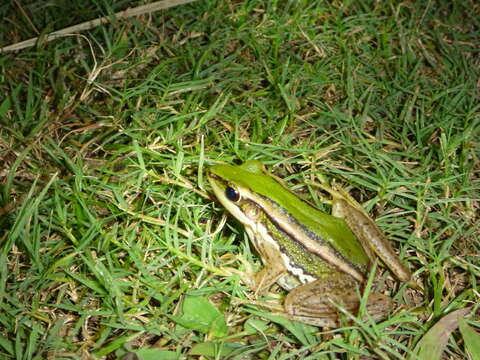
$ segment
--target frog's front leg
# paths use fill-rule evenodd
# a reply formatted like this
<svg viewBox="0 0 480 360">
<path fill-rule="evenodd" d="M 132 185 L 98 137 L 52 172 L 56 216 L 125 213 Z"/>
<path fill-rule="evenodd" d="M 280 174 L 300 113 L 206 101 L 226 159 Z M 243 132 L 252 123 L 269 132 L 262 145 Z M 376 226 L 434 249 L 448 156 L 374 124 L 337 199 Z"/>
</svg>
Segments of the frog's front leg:
<svg viewBox="0 0 480 360">
<path fill-rule="evenodd" d="M 264 241 L 254 241 L 255 247 L 261 258 L 264 264 L 263 268 L 252 276 L 247 276 L 247 285 L 258 294 L 261 294 L 268 290 L 277 280 L 287 273 L 287 270 L 282 259 L 281 253 L 274 245 Z"/>
<path fill-rule="evenodd" d="M 360 299 L 356 290 L 358 283 L 349 275 L 338 273 L 295 288 L 288 294 L 285 300 L 284 307 L 286 312 L 291 319 L 317 326 L 335 328 L 341 326 L 341 315 L 338 305 L 351 313 L 356 314 L 360 304 Z M 376 320 L 383 318 L 391 309 L 393 305 L 391 298 L 381 294 L 373 293 L 370 294 L 366 304 L 367 312 Z"/>
</svg>

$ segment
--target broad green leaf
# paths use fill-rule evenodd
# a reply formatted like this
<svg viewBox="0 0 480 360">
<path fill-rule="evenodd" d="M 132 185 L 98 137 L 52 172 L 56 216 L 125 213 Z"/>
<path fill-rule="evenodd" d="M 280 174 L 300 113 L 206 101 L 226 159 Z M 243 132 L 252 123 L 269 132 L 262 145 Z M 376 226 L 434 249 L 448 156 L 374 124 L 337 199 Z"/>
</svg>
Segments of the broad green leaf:
<svg viewBox="0 0 480 360">
<path fill-rule="evenodd" d="M 459 328 L 464 340 L 466 350 L 468 351 L 470 355 L 472 360 L 480 360 L 480 334 L 474 330 L 474 328 L 469 325 L 464 319 L 460 319 L 459 324 Z"/>
<path fill-rule="evenodd" d="M 171 318 L 179 324 L 187 328 L 196 330 L 205 334 L 210 334 L 216 337 L 221 337 L 226 335 L 228 331 L 224 317 L 207 299 L 197 296 L 186 296 L 183 302 L 181 316 L 171 316 Z"/>
<path fill-rule="evenodd" d="M 458 323 L 470 310 L 470 308 L 465 308 L 453 312 L 445 316 L 436 323 L 422 338 L 417 344 L 413 353 L 417 354 L 417 359 L 434 360 L 440 359 L 449 339 L 450 334 L 458 328 Z"/>
<path fill-rule="evenodd" d="M 274 315 L 267 313 L 249 309 L 247 311 L 258 316 L 265 318 L 280 325 L 284 327 L 289 331 L 299 340 L 301 344 L 306 345 L 310 345 L 315 341 L 315 337 L 312 334 L 317 331 L 317 328 L 300 322 L 291 321 L 282 316 L 278 315 Z"/>
<path fill-rule="evenodd" d="M 218 356 L 225 357 L 229 355 L 234 351 L 246 345 L 239 343 L 233 343 L 229 342 L 225 343 L 205 342 L 206 343 L 201 343 L 193 345 L 193 346 L 189 353 L 191 355 L 209 356 L 210 357 Z"/>
<path fill-rule="evenodd" d="M 245 330 L 248 334 L 255 334 L 257 333 L 266 331 L 268 328 L 268 324 L 266 321 L 258 319 L 252 318 L 251 318 L 246 321 L 244 326 Z"/>
<path fill-rule="evenodd" d="M 137 356 L 139 360 L 176 360 L 180 359 L 180 358 L 179 354 L 175 353 L 175 352 L 157 349 L 149 349 L 145 348 L 147 349 L 140 349 L 133 352 L 137 355 Z"/>
</svg>

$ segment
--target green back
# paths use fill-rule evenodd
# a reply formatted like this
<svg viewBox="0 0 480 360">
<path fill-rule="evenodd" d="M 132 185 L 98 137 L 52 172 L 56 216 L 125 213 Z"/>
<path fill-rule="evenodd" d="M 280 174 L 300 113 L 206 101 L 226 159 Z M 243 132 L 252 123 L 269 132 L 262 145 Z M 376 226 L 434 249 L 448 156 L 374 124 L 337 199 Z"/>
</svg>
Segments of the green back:
<svg viewBox="0 0 480 360">
<path fill-rule="evenodd" d="M 318 235 L 327 242 L 330 242 L 333 247 L 347 260 L 356 265 L 362 267 L 367 266 L 369 260 L 363 248 L 350 229 L 344 220 L 325 213 L 320 211 L 298 197 L 288 189 L 286 188 L 273 177 L 267 173 L 263 165 L 260 161 L 252 160 L 246 162 L 240 166 L 224 165 L 217 165 L 210 168 L 211 172 L 231 183 L 249 189 L 255 193 L 271 199 L 295 218 L 308 229 Z"/>
</svg>

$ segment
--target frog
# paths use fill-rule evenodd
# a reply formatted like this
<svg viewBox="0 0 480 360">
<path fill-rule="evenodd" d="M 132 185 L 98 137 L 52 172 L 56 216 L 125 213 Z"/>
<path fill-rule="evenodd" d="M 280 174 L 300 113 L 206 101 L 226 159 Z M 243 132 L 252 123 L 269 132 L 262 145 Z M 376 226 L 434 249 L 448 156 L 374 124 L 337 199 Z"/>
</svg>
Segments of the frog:
<svg viewBox="0 0 480 360">
<path fill-rule="evenodd" d="M 363 207 L 342 188 L 322 186 L 332 197 L 332 212 L 328 215 L 290 190 L 282 180 L 269 172 L 261 161 L 251 159 L 240 165 L 219 164 L 208 167 L 207 178 L 217 199 L 230 214 L 242 224 L 263 264 L 263 268 L 254 274 L 245 277 L 247 285 L 258 293 L 266 293 L 275 283 L 288 292 L 283 303 L 284 313 L 289 319 L 321 327 L 336 328 L 345 323 L 344 313 L 357 313 L 361 303 L 360 291 L 364 288 L 371 269 L 380 259 L 401 283 L 410 280 L 411 273 L 396 254 L 389 241 Z M 367 312 L 375 321 L 383 318 L 392 310 L 393 302 L 389 296 L 379 293 L 370 293 L 365 306 Z"/>
</svg>

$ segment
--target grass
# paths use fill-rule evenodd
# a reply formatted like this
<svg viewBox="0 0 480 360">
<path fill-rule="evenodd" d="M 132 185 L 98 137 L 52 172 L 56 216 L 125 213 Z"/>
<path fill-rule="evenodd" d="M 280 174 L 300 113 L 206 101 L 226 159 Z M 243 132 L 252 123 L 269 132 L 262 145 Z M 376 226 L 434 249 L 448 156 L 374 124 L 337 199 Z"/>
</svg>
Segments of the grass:
<svg viewBox="0 0 480 360">
<path fill-rule="evenodd" d="M 448 314 L 473 305 L 468 322 L 478 329 L 479 240 L 479 74 L 479 6 L 467 1 L 405 2 L 199 1 L 189 5 L 111 25 L 11 54 L 0 54 L 0 232 L 0 357 L 7 359 L 62 359 L 117 358 L 137 348 L 162 350 L 164 359 L 206 357 L 277 359 L 361 358 L 407 358 L 432 326 Z M 298 193 L 328 212 L 312 182 L 335 181 L 346 186 L 375 218 L 413 273 L 418 290 L 392 281 L 387 271 L 380 270 L 379 290 L 388 292 L 396 302 L 396 310 L 383 323 L 355 322 L 352 326 L 329 332 L 275 318 L 264 308 L 244 303 L 255 298 L 231 269 L 259 268 L 260 262 L 240 226 L 213 201 L 204 174 L 205 167 L 218 162 L 235 163 L 254 158 L 261 160 Z M 36 30 L 55 30 L 132 6 L 131 2 L 101 3 L 25 1 L 22 8 L 0 5 L 0 12 L 7 21 L 0 35 L 1 46 L 38 35 Z M 454 360 L 467 357 L 462 335 L 454 331 L 443 355 Z M 185 299 L 209 316 L 207 328 L 197 325 L 206 319 L 183 307 Z M 281 290 L 273 288 L 270 297 L 282 298 Z"/>
</svg>

